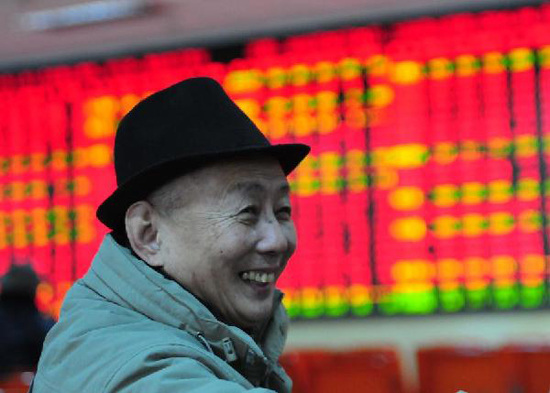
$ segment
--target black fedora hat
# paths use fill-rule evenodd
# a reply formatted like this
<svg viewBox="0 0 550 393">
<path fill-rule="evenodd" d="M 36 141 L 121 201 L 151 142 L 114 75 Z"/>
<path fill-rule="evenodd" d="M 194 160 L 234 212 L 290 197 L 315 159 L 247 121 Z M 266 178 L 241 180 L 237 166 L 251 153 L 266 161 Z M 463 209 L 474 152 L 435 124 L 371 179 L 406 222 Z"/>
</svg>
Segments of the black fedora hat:
<svg viewBox="0 0 550 393">
<path fill-rule="evenodd" d="M 99 207 L 96 214 L 98 219 L 111 229 L 118 231 L 124 230 L 124 218 L 127 208 L 133 203 L 145 197 L 163 184 L 176 177 L 204 165 L 223 158 L 253 154 L 271 155 L 278 160 L 285 174 L 288 175 L 307 155 L 310 149 L 306 144 L 286 144 L 272 145 L 256 126 L 227 95 L 219 83 L 209 78 L 191 78 L 153 94 L 139 103 L 121 120 L 116 133 L 114 151 L 114 160 L 117 183 L 117 188 Z"/>
</svg>

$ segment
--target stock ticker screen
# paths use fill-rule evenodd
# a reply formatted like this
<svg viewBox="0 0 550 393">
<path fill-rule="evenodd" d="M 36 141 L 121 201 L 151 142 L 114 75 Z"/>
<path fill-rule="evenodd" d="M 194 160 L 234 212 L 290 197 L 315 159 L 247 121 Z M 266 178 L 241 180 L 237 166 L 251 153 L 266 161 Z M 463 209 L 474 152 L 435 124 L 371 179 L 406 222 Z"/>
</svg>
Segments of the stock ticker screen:
<svg viewBox="0 0 550 393">
<path fill-rule="evenodd" d="M 550 6 L 541 6 L 419 19 L 391 24 L 344 28 L 281 38 L 266 38 L 243 43 L 239 57 L 217 61 L 209 48 L 190 48 L 123 58 L 0 74 L 0 275 L 13 263 L 31 263 L 43 278 L 36 300 L 41 308 L 55 316 L 69 286 L 86 272 L 106 230 L 95 218 L 95 207 L 115 189 L 112 149 L 117 122 L 132 106 L 150 93 L 190 76 L 209 76 L 216 78 L 273 143 L 302 142 L 312 146 L 312 153 L 290 177 L 299 247 L 279 282 L 290 316 L 303 319 L 354 316 L 450 313 L 490 310 L 532 309 L 548 306 L 550 113 Z"/>
</svg>

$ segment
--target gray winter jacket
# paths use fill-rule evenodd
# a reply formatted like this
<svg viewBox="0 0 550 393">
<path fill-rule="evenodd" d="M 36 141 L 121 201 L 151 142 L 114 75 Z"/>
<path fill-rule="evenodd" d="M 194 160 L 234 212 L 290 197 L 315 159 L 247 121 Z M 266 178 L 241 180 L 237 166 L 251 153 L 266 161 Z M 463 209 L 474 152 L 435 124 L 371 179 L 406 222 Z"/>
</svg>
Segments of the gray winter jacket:
<svg viewBox="0 0 550 393">
<path fill-rule="evenodd" d="M 60 320 L 47 336 L 35 379 L 33 393 L 135 393 L 140 392 L 155 393 L 212 392 L 223 393 L 244 392 L 265 393 L 274 391 L 288 393 L 291 389 L 291 381 L 278 363 L 286 338 L 288 318 L 280 301 L 258 344 L 244 330 L 219 322 L 211 312 L 190 293 L 137 258 L 107 234 L 88 273 L 71 288 L 62 307 Z"/>
</svg>

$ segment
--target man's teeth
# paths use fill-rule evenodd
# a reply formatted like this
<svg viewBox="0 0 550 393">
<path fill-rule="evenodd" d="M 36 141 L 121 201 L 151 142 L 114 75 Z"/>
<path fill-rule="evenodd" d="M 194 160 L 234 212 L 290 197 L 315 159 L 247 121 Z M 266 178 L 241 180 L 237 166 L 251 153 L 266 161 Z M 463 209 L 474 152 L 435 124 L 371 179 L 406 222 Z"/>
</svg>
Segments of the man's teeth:
<svg viewBox="0 0 550 393">
<path fill-rule="evenodd" d="M 242 279 L 262 283 L 270 283 L 275 281 L 275 274 L 273 273 L 257 272 L 249 271 L 251 272 L 245 272 L 241 274 Z"/>
</svg>

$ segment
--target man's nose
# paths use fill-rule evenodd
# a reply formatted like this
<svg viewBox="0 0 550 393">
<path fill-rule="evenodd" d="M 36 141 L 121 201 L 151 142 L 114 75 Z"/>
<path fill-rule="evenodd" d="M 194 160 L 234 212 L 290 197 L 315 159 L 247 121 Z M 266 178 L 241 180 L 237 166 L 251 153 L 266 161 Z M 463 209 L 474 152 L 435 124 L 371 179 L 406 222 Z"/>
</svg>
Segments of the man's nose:
<svg viewBox="0 0 550 393">
<path fill-rule="evenodd" d="M 275 219 L 267 219 L 261 224 L 260 233 L 260 238 L 257 244 L 257 249 L 260 253 L 273 254 L 281 253 L 287 251 L 289 243 L 289 240 L 286 235 L 281 224 Z"/>
</svg>

